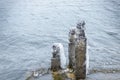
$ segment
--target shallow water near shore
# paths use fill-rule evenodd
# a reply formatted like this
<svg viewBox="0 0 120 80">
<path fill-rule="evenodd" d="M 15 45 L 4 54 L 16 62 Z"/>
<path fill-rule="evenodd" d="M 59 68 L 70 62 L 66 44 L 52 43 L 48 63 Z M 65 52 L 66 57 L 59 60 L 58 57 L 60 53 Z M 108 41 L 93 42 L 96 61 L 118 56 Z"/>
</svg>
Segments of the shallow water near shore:
<svg viewBox="0 0 120 80">
<path fill-rule="evenodd" d="M 0 80 L 24 80 L 26 72 L 35 70 L 41 68 L 39 67 L 49 68 L 50 66 L 51 52 L 51 47 L 54 42 L 59 42 L 63 44 L 65 49 L 65 53 L 67 57 L 68 53 L 68 34 L 70 27 L 74 27 L 78 21 L 82 19 L 86 21 L 86 31 L 87 41 L 88 47 L 87 45 L 89 55 L 90 57 L 90 70 L 92 75 L 88 75 L 88 77 L 92 78 L 92 80 L 96 79 L 99 80 L 97 76 L 99 75 L 99 78 L 102 79 L 101 76 L 104 75 L 104 72 L 112 71 L 109 73 L 116 72 L 112 75 L 118 78 L 114 79 L 115 80 L 119 80 L 120 78 L 118 74 L 120 73 L 120 50 L 119 52 L 120 46 L 120 0 L 0 0 Z M 108 75 L 109 77 L 109 74 L 105 74 Z M 112 77 L 111 80 L 113 80 Z"/>
</svg>

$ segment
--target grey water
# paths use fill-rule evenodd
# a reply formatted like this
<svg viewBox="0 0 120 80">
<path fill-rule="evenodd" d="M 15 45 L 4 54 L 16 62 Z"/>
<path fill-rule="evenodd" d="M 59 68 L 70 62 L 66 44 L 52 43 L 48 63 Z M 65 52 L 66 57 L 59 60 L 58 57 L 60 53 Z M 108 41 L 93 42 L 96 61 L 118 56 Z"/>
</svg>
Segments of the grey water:
<svg viewBox="0 0 120 80">
<path fill-rule="evenodd" d="M 80 20 L 85 20 L 86 22 L 86 32 L 88 47 L 88 51 L 90 58 L 90 69 L 93 70 L 113 70 L 120 71 L 120 0 L 0 0 L 0 80 L 24 80 L 26 72 L 32 70 L 36 69 L 40 67 L 50 67 L 51 49 L 52 44 L 55 42 L 59 42 L 63 44 L 65 49 L 65 53 L 67 57 L 68 54 L 68 34 L 70 27 L 75 27 L 77 22 Z"/>
</svg>

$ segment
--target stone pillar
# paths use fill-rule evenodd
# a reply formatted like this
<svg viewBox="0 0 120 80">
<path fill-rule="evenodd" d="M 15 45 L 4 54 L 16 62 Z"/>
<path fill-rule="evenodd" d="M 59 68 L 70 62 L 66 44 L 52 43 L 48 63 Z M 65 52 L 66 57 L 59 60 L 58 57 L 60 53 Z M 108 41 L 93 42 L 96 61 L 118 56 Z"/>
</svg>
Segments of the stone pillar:
<svg viewBox="0 0 120 80">
<path fill-rule="evenodd" d="M 69 60 L 69 68 L 70 68 L 74 69 L 75 63 L 75 44 L 76 40 L 75 29 L 71 29 L 69 33 L 69 41 L 68 46 Z"/>
<path fill-rule="evenodd" d="M 86 77 L 86 38 L 80 38 L 82 39 L 78 40 L 75 50 L 75 56 L 76 62 L 75 60 L 76 65 L 75 63 L 76 66 L 75 71 L 76 80 L 81 79 L 85 79 Z"/>
<path fill-rule="evenodd" d="M 75 52 L 75 72 L 76 80 L 83 79 L 87 78 L 86 77 L 86 39 L 84 29 L 85 22 L 84 21 L 82 22 L 77 24 L 76 31 L 76 39 Z"/>
<path fill-rule="evenodd" d="M 59 47 L 58 47 L 55 45 L 54 44 L 52 48 L 53 48 L 51 63 L 51 70 L 53 71 L 57 71 L 62 68 L 61 67 L 60 64 L 61 66 L 60 61 L 60 57 L 59 53 L 60 51 Z"/>
</svg>

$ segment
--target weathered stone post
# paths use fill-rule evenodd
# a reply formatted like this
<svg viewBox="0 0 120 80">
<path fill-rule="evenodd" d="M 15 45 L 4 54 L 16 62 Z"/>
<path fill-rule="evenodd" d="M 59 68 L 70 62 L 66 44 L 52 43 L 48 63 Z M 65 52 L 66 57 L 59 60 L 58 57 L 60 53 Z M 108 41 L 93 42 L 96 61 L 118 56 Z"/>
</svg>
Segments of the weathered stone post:
<svg viewBox="0 0 120 80">
<path fill-rule="evenodd" d="M 60 57 L 59 53 L 60 51 L 59 47 L 58 47 L 55 45 L 52 46 L 53 49 L 51 62 L 51 70 L 53 71 L 57 71 L 61 68 L 60 64 L 61 66 L 60 61 Z"/>
<path fill-rule="evenodd" d="M 76 66 L 75 72 L 76 78 L 76 80 L 80 79 L 84 79 L 86 76 L 86 38 L 82 38 L 79 42 L 78 40 L 78 44 L 76 46 L 75 52 Z"/>
<path fill-rule="evenodd" d="M 77 24 L 76 31 L 77 41 L 76 39 L 75 53 L 75 72 L 76 80 L 83 79 L 87 78 L 86 77 L 86 39 L 84 29 L 85 22 L 84 21 L 82 22 Z"/>
<path fill-rule="evenodd" d="M 74 69 L 75 67 L 75 45 L 76 39 L 75 28 L 74 28 L 70 30 L 69 35 L 69 41 L 68 46 L 69 60 L 69 68 L 70 68 Z"/>
</svg>

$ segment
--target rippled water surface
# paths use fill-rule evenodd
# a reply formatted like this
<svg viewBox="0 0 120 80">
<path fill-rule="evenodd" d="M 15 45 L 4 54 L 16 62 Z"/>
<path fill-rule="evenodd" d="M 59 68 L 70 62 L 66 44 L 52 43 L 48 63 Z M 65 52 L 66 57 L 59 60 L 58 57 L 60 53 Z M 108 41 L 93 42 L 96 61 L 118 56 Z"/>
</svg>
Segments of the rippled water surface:
<svg viewBox="0 0 120 80">
<path fill-rule="evenodd" d="M 66 55 L 67 57 L 68 36 L 68 32 L 70 28 L 76 26 L 76 22 L 77 22 L 82 19 L 86 21 L 86 30 L 88 45 L 88 51 L 90 58 L 90 69 L 93 70 L 112 70 L 116 70 L 120 71 L 120 0 L 0 0 L 0 80 L 23 80 L 25 75 L 26 71 L 32 70 L 41 67 L 39 66 L 46 67 L 50 67 L 51 47 L 54 42 L 60 42 L 64 44 Z"/>
</svg>

